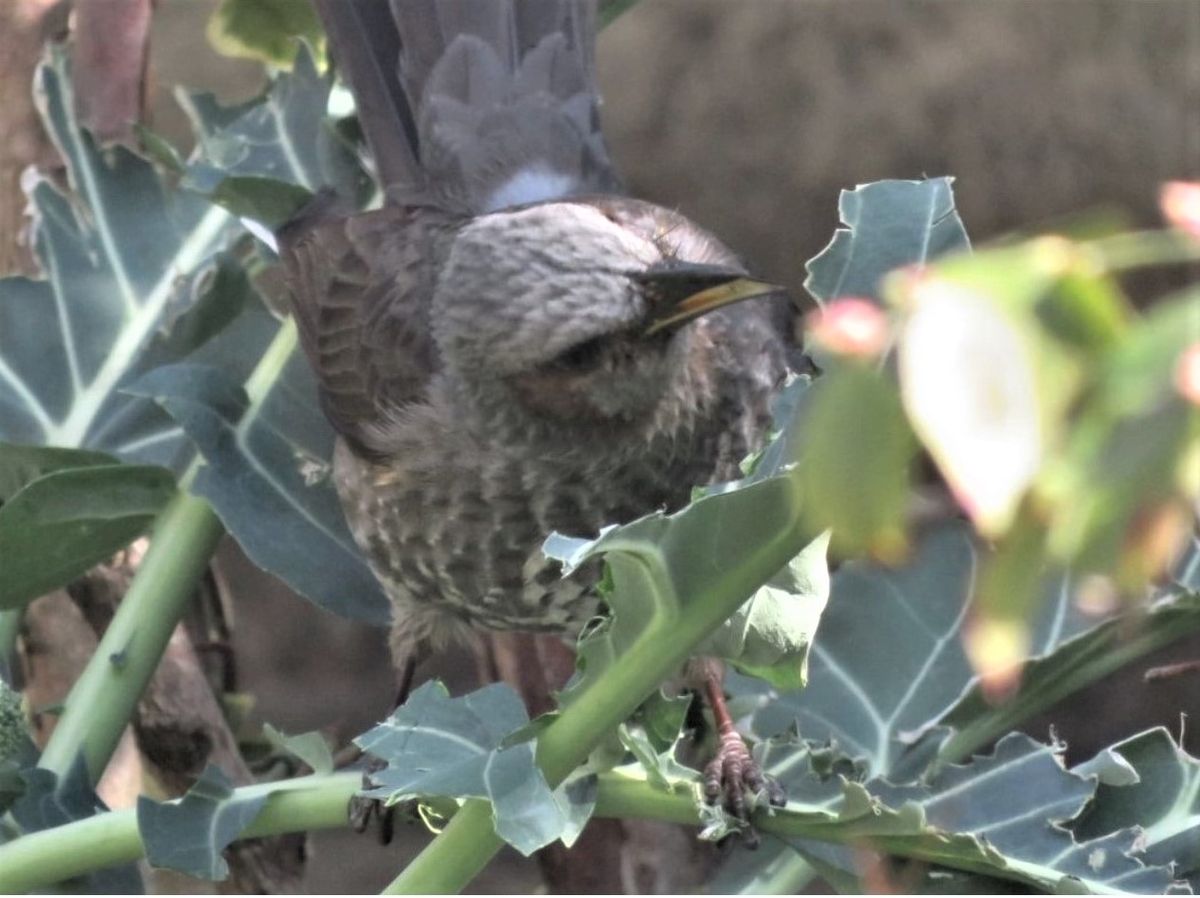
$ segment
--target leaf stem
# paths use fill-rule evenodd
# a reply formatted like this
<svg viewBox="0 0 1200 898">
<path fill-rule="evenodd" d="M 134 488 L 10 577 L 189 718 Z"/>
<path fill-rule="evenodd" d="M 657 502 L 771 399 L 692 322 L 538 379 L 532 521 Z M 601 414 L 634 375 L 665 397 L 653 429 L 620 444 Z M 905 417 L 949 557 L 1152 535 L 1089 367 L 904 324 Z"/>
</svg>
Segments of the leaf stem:
<svg viewBox="0 0 1200 898">
<path fill-rule="evenodd" d="M 91 783 L 97 783 L 184 610 L 224 530 L 206 501 L 181 492 L 167 504 L 156 521 L 150 547 L 93 656 L 66 699 L 65 707 L 38 764 L 64 777 L 81 754 Z"/>
<path fill-rule="evenodd" d="M 225 529 L 207 501 L 186 492 L 202 463 L 197 458 L 180 478 L 180 493 L 164 508 L 156 521 L 149 550 L 91 660 L 69 694 L 62 714 L 38 764 L 64 777 L 81 754 L 91 783 L 98 782 L 179 620 Z M 263 401 L 296 346 L 297 332 L 290 318 L 284 322 L 245 383 L 250 415 Z"/>
<path fill-rule="evenodd" d="M 1162 230 L 1149 230 L 1136 232 L 1122 233 L 1087 241 L 1084 246 L 1097 253 L 1108 271 L 1124 271 L 1145 267 L 1200 262 L 1200 242 L 1180 231 Z"/>
<path fill-rule="evenodd" d="M 29 892 L 106 867 L 135 861 L 144 855 L 135 809 L 106 813 L 23 836 L 0 846 L 0 894 Z M 843 822 L 822 808 L 793 803 L 786 808 L 756 815 L 753 823 L 762 833 L 840 843 L 869 843 L 875 848 L 897 856 L 910 857 L 1020 882 L 1045 884 L 1047 869 L 1011 860 L 1004 867 L 965 857 L 925 834 L 894 835 L 871 814 Z M 347 771 L 242 787 L 234 791 L 234 800 L 267 795 L 262 811 L 239 836 L 238 840 L 346 826 L 348 802 L 361 786 L 360 773 Z M 691 788 L 668 793 L 625 773 L 609 772 L 599 776 L 596 815 L 603 817 L 652 819 L 692 826 L 700 825 L 696 794 Z M 431 892 L 445 893 L 458 886 L 457 868 L 464 863 L 477 863 L 481 853 L 465 856 L 448 853 L 457 841 L 444 836 L 452 831 L 500 844 L 493 832 L 487 802 L 468 801 L 422 855 L 432 852 L 443 863 L 442 876 L 424 876 L 419 884 L 432 886 Z M 1094 891 L 1099 887 L 1085 880 L 1082 885 Z"/>
<path fill-rule="evenodd" d="M 135 809 L 100 814 L 61 826 L 25 835 L 0 847 L 0 894 L 29 892 L 106 867 L 135 861 L 145 855 L 138 829 Z M 361 775 L 358 771 L 303 777 L 283 783 L 259 784 L 238 789 L 236 795 L 243 798 L 270 793 L 261 812 L 239 838 L 250 838 L 291 832 L 333 828 L 347 825 L 347 802 L 361 786 Z"/>
</svg>

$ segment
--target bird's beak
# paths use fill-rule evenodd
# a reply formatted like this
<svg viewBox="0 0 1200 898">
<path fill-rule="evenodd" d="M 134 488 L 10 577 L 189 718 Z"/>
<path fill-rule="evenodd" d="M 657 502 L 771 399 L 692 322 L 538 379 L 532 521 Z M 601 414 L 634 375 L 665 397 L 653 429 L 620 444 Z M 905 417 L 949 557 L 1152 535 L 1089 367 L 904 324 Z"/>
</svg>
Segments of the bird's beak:
<svg viewBox="0 0 1200 898">
<path fill-rule="evenodd" d="M 648 312 L 643 336 L 648 337 L 667 329 L 674 329 L 702 315 L 737 302 L 783 292 L 784 287 L 754 279 L 736 269 L 708 265 L 673 263 L 668 267 L 655 268 L 633 275 L 641 285 L 648 304 Z"/>
</svg>

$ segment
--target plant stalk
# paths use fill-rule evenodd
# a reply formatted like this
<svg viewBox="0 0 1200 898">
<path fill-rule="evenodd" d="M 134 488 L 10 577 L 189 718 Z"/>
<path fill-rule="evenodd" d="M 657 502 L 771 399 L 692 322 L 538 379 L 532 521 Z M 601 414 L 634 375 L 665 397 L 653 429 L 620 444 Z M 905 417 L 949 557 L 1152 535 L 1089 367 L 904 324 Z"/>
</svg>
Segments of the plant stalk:
<svg viewBox="0 0 1200 898">
<path fill-rule="evenodd" d="M 39 761 L 39 766 L 55 772 L 62 780 L 81 756 L 92 785 L 99 780 L 181 616 L 224 530 L 214 512 L 204 500 L 180 491 L 158 516 L 148 552 L 93 656 L 66 699 L 65 708 Z"/>
<path fill-rule="evenodd" d="M 57 827 L 25 835 L 0 847 L 0 895 L 27 892 L 107 867 L 139 860 L 145 853 L 138 829 L 136 810 L 103 813 Z M 240 799 L 268 793 L 267 800 L 258 816 L 240 835 L 240 839 L 339 827 L 347 824 L 348 801 L 361 787 L 361 775 L 358 771 L 304 777 L 284 783 L 259 784 L 238 789 L 234 794 Z"/>
<path fill-rule="evenodd" d="M 0 894 L 29 892 L 106 867 L 132 862 L 144 856 L 135 809 L 101 814 L 21 837 L 0 846 Z M 839 821 L 820 807 L 792 804 L 786 809 L 756 814 L 753 823 L 760 832 L 783 837 L 807 838 L 837 843 L 869 843 L 879 851 L 1029 883 L 1045 871 L 1032 864 L 1010 861 L 1008 868 L 967 860 L 923 836 L 893 835 L 877 831 L 874 814 L 854 821 Z M 358 772 L 341 772 L 242 787 L 234 791 L 234 801 L 267 794 L 267 799 L 257 818 L 239 835 L 237 840 L 346 826 L 348 802 L 362 786 Z M 599 776 L 595 814 L 600 817 L 653 819 L 692 826 L 701 824 L 694 790 L 663 791 L 638 778 L 611 771 Z M 449 853 L 456 840 L 443 838 L 453 830 L 486 840 L 495 839 L 486 802 L 467 802 L 421 856 L 432 850 L 446 869 L 443 878 L 427 877 L 421 883 L 441 887 L 439 894 L 458 886 L 454 869 L 471 859 Z M 469 819 L 477 814 L 472 808 L 483 808 L 485 828 Z"/>
<path fill-rule="evenodd" d="M 98 782 L 185 609 L 225 529 L 206 500 L 189 494 L 188 489 L 202 463 L 197 458 L 180 478 L 180 491 L 156 519 L 149 550 L 91 660 L 69 694 L 64 709 L 38 764 L 57 773 L 62 780 L 81 756 L 91 784 Z M 250 420 L 267 397 L 297 344 L 296 324 L 289 319 L 284 322 L 245 383 L 249 403 L 242 420 Z"/>
</svg>

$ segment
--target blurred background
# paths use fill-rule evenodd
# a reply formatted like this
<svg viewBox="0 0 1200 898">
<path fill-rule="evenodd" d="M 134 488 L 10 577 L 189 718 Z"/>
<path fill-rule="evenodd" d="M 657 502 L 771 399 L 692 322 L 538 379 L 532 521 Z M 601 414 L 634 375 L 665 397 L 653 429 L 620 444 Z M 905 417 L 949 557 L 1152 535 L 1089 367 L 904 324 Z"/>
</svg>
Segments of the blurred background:
<svg viewBox="0 0 1200 898">
<path fill-rule="evenodd" d="M 603 33 L 598 55 L 609 146 L 633 194 L 683 211 L 721 236 L 763 275 L 801 291 L 805 261 L 821 249 L 837 225 L 837 191 L 873 179 L 955 175 L 959 211 L 976 243 L 1114 214 L 1143 226 L 1157 223 L 1157 189 L 1163 180 L 1200 178 L 1200 2 L 1193 0 L 1010 0 L 985 4 L 935 0 L 642 0 Z M 220 555 L 220 573 L 235 598 L 234 642 L 240 689 L 255 696 L 254 715 L 291 733 L 320 728 L 344 742 L 387 713 L 395 690 L 383 634 L 321 613 L 249 564 L 230 541 Z M 150 69 L 152 125 L 180 144 L 189 143 L 187 123 L 171 97 L 175 84 L 210 90 L 229 101 L 249 97 L 263 85 L 259 65 L 218 56 L 203 37 L 213 0 L 160 0 L 154 15 Z M 1142 683 L 1145 667 L 1200 655 L 1200 639 L 1176 645 L 1029 725 L 1031 734 L 1044 739 L 1052 725 L 1078 756 L 1157 723 L 1177 731 L 1195 703 L 1195 682 Z M 307 884 L 311 891 L 377 891 L 423 843 L 424 834 L 410 830 L 387 849 L 345 831 L 315 836 Z M 541 883 L 535 864 L 508 853 L 475 886 L 482 891 L 532 891 Z M 475 665 L 468 655 L 453 655 L 421 670 L 460 691 L 475 686 Z"/>
</svg>

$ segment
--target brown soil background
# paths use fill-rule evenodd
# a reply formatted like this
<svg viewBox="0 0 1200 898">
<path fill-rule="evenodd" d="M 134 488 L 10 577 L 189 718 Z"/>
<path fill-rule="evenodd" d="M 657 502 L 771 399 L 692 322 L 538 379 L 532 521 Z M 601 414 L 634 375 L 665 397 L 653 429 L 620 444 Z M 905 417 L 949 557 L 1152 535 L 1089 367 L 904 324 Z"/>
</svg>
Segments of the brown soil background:
<svg viewBox="0 0 1200 898">
<path fill-rule="evenodd" d="M 1019 229 L 1033 230 L 1087 210 L 1116 209 L 1137 224 L 1154 225 L 1156 188 L 1164 179 L 1200 177 L 1200 3 L 1195 0 L 1017 0 L 989 3 L 826 0 L 644 0 L 601 36 L 599 54 L 606 132 L 632 194 L 683 210 L 719 234 L 766 276 L 799 289 L 805 261 L 825 244 L 836 225 L 837 191 L 871 179 L 954 174 L 960 211 L 976 243 Z M 243 688 L 257 696 L 256 715 L 290 732 L 319 728 L 345 737 L 362 731 L 387 712 L 393 685 L 382 634 L 333 618 L 308 604 L 246 562 L 233 544 L 221 553 L 221 566 L 237 597 L 236 648 Z M 1080 755 L 1157 723 L 1179 731 L 1180 715 L 1194 709 L 1196 680 L 1146 687 L 1139 674 L 1148 664 L 1200 655 L 1200 639 L 1191 638 L 1043 716 L 1027 728 L 1044 739 L 1051 723 Z M 231 99 L 252 94 L 261 80 L 256 66 L 216 57 L 202 32 L 212 4 L 204 0 L 164 0 L 157 9 L 153 47 L 156 125 L 181 139 L 187 130 L 169 95 L 173 83 L 205 88 Z M 341 831 L 314 837 L 307 881 L 312 892 L 375 892 L 424 844 L 425 835 L 412 831 L 388 849 Z M 508 853 L 474 884 L 478 891 L 531 891 L 539 886 L 535 865 Z M 424 671 L 462 690 L 475 685 L 471 661 L 453 655 Z"/>
</svg>

